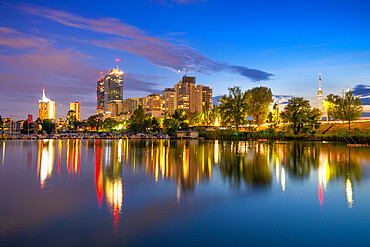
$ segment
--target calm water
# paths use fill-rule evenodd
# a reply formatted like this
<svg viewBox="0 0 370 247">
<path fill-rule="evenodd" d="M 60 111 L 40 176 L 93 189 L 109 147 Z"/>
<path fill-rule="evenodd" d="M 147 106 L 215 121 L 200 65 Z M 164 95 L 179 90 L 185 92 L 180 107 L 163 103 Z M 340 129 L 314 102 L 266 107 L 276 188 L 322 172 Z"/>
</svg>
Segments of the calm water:
<svg viewBox="0 0 370 247">
<path fill-rule="evenodd" d="M 43 141 L 0 141 L 0 246 L 64 246 L 68 245 L 141 246 L 281 246 L 370 246 L 370 148 L 352 148 L 336 143 L 285 142 L 268 144 L 252 142 L 149 141 L 102 140 L 98 141 L 75 140 L 47 140 Z"/>
</svg>

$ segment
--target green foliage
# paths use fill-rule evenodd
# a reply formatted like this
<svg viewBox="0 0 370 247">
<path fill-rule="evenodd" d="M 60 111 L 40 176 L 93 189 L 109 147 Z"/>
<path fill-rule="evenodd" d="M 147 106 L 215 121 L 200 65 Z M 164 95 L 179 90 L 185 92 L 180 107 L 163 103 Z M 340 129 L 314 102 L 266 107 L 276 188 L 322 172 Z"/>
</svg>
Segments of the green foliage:
<svg viewBox="0 0 370 247">
<path fill-rule="evenodd" d="M 94 115 L 90 116 L 87 120 L 87 121 L 86 125 L 90 127 L 92 128 L 90 129 L 94 129 L 94 127 L 97 131 L 101 128 L 102 124 L 102 121 L 97 115 Z"/>
<path fill-rule="evenodd" d="M 117 128 L 118 124 L 119 124 L 118 121 L 114 120 L 116 119 L 110 118 L 106 118 L 108 119 L 105 119 L 102 125 L 104 129 L 112 131 L 113 129 Z"/>
<path fill-rule="evenodd" d="M 161 128 L 160 123 L 158 119 L 148 114 L 145 114 L 145 112 L 142 107 L 143 106 L 139 106 L 133 113 L 130 118 L 128 122 L 129 122 L 128 130 L 131 132 L 137 133 L 156 132 L 160 132 Z"/>
<path fill-rule="evenodd" d="M 45 132 L 46 131 L 47 134 L 49 134 L 55 131 L 55 124 L 51 121 L 53 120 L 47 119 L 46 119 L 42 121 L 41 126 L 42 124 L 42 128 Z"/>
<path fill-rule="evenodd" d="M 223 123 L 231 123 L 235 125 L 237 130 L 239 129 L 239 125 L 243 124 L 244 123 L 246 119 L 247 101 L 247 95 L 244 91 L 243 93 L 240 88 L 236 86 L 236 87 L 231 88 L 227 89 L 229 90 L 229 95 L 225 95 L 221 97 L 220 101 L 219 110 Z"/>
<path fill-rule="evenodd" d="M 333 119 L 338 120 L 348 121 L 349 125 L 349 131 L 350 129 L 350 123 L 355 120 L 359 118 L 363 113 L 363 108 L 362 103 L 359 97 L 355 97 L 352 92 L 348 92 L 342 97 L 335 95 L 331 94 L 327 96 L 326 100 L 324 102 L 325 109 L 328 117 L 332 117 Z"/>
<path fill-rule="evenodd" d="M 259 127 L 261 125 L 260 124 L 265 122 L 269 113 L 269 107 L 272 102 L 272 92 L 270 88 L 264 87 L 260 86 L 262 87 L 256 87 L 251 89 L 246 92 L 247 96 L 247 111 L 248 115 L 253 117 L 256 122 Z"/>
<path fill-rule="evenodd" d="M 284 112 L 281 114 L 283 119 L 289 123 L 295 135 L 299 134 L 299 133 L 308 131 L 313 133 L 314 129 L 317 129 L 318 125 L 317 124 L 319 119 L 321 115 L 320 110 L 316 109 L 311 110 L 311 107 L 308 100 L 306 100 L 302 97 L 292 97 L 289 101 L 288 105 L 284 108 Z"/>
</svg>

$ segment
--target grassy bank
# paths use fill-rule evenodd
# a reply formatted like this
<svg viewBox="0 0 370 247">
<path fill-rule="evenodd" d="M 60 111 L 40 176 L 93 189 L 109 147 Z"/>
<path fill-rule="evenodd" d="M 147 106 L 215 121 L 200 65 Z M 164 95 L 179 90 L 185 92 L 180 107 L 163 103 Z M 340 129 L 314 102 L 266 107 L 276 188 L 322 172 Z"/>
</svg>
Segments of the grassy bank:
<svg viewBox="0 0 370 247">
<path fill-rule="evenodd" d="M 316 131 L 316 133 L 312 134 L 307 133 L 303 134 L 294 135 L 287 126 L 281 127 L 274 129 L 265 127 L 260 129 L 254 128 L 246 131 L 226 130 L 215 130 L 213 131 L 199 130 L 199 136 L 209 140 L 255 140 L 259 139 L 280 140 L 309 140 L 332 141 L 348 142 L 346 140 L 352 143 L 356 142 L 361 143 L 370 143 L 370 121 L 368 122 L 358 122 L 351 124 L 351 129 L 349 132 L 347 123 L 334 123 L 322 124 Z"/>
</svg>

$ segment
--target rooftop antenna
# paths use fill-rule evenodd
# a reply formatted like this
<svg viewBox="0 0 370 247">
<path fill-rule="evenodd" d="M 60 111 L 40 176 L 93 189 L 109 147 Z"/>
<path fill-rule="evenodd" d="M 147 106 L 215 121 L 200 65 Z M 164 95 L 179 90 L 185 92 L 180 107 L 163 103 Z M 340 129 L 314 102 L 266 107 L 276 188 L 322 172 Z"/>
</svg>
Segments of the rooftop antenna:
<svg viewBox="0 0 370 247">
<path fill-rule="evenodd" d="M 45 93 L 45 89 L 43 87 L 43 100 L 44 102 L 46 98 Z"/>
<path fill-rule="evenodd" d="M 118 65 L 119 59 L 117 57 L 116 62 L 117 60 L 117 70 L 119 70 Z"/>
<path fill-rule="evenodd" d="M 102 78 L 103 72 L 100 72 L 101 76 L 101 80 Z"/>
</svg>

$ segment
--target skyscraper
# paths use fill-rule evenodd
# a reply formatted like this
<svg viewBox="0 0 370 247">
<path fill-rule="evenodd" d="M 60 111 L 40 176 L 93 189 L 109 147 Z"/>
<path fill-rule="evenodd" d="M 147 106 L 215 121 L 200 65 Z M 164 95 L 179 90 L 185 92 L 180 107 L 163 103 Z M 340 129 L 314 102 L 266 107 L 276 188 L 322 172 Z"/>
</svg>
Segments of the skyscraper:
<svg viewBox="0 0 370 247">
<path fill-rule="evenodd" d="M 98 115 L 104 113 L 104 109 L 105 87 L 104 83 L 103 76 L 102 77 L 103 72 L 101 72 L 101 77 L 97 82 L 97 106 L 96 110 Z"/>
<path fill-rule="evenodd" d="M 118 58 L 117 60 L 117 69 L 114 68 L 97 82 L 97 114 L 103 113 L 109 111 L 108 106 L 109 105 L 118 110 L 117 114 L 121 113 L 121 107 L 117 107 L 123 105 L 123 76 L 124 72 L 119 70 L 118 65 Z"/>
<path fill-rule="evenodd" d="M 186 111 L 195 112 L 195 77 L 189 77 L 185 75 L 184 75 L 179 83 L 175 85 L 175 89 L 178 97 L 178 108 Z"/>
<path fill-rule="evenodd" d="M 203 93 L 202 100 L 203 111 L 204 113 L 207 109 L 207 107 L 209 111 L 210 110 L 212 109 L 213 102 L 212 98 L 213 94 L 212 89 L 208 86 L 203 86 L 202 95 Z"/>
<path fill-rule="evenodd" d="M 177 108 L 177 96 L 176 92 L 174 88 L 165 88 L 165 89 L 162 93 L 163 105 L 163 109 L 164 111 L 168 111 L 171 115 Z"/>
<path fill-rule="evenodd" d="M 71 102 L 70 105 L 70 110 L 71 110 L 75 111 L 76 121 L 80 121 L 80 107 L 81 103 L 79 102 Z"/>
<path fill-rule="evenodd" d="M 43 96 L 42 100 L 39 100 L 39 116 L 40 120 L 49 119 L 54 120 L 56 119 L 55 102 L 50 100 L 51 99 L 46 98 L 45 93 L 45 89 L 43 89 Z"/>
</svg>

